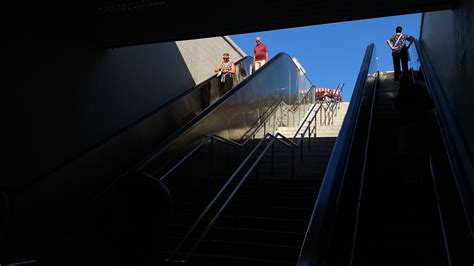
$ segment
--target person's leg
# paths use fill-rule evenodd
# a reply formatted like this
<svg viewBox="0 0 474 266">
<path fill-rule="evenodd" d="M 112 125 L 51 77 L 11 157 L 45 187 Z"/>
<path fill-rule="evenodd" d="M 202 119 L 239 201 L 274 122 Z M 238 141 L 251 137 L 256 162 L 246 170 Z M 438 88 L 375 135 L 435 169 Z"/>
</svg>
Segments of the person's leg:
<svg viewBox="0 0 474 266">
<path fill-rule="evenodd" d="M 394 68 L 394 79 L 397 81 L 399 79 L 400 73 L 400 66 L 399 57 L 397 53 L 392 53 L 393 64 Z"/>
<path fill-rule="evenodd" d="M 219 77 L 218 85 L 219 93 L 219 97 L 223 95 L 224 93 L 224 84 L 226 83 L 221 82 Z"/>
<path fill-rule="evenodd" d="M 232 89 L 233 85 L 233 80 L 232 76 L 228 75 L 227 75 L 225 80 L 224 89 L 223 88 L 224 93 L 225 93 Z"/>
<path fill-rule="evenodd" d="M 259 61 L 255 61 L 254 71 L 257 71 L 260 67 L 261 66 L 261 62 Z"/>
<path fill-rule="evenodd" d="M 399 56 L 402 64 L 402 68 L 404 74 L 408 73 L 408 53 L 406 49 L 405 48 L 401 51 Z"/>
<path fill-rule="evenodd" d="M 265 60 L 258 60 L 260 61 L 256 61 L 255 64 L 255 71 L 263 66 L 266 62 Z"/>
</svg>

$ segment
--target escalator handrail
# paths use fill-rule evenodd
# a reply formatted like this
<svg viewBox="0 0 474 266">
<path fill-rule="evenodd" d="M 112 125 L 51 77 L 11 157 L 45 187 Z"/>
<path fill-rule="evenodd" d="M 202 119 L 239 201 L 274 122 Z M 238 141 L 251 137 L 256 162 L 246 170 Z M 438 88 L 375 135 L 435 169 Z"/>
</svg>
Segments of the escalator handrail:
<svg viewBox="0 0 474 266">
<path fill-rule="evenodd" d="M 55 173 L 68 166 L 69 165 L 95 151 L 101 147 L 113 141 L 122 134 L 127 131 L 139 125 L 144 121 L 155 115 L 167 107 L 178 101 L 184 97 L 198 89 L 206 83 L 216 77 L 214 73 L 213 75 L 193 87 L 188 89 L 176 96 L 166 102 L 153 110 L 149 112 L 137 120 L 128 125 L 114 133 L 110 136 L 103 140 L 97 143 L 93 146 L 74 158 L 63 163 L 59 166 L 50 171 L 46 174 L 35 179 L 31 182 L 27 184 L 13 187 L 11 186 L 0 186 L 0 189 L 4 190 L 4 188 L 8 190 L 13 189 L 17 190 L 21 189 L 25 189 L 39 183 L 43 182 Z M 247 59 L 251 59 L 251 56 L 245 56 L 234 63 L 238 64 Z"/>
<path fill-rule="evenodd" d="M 279 132 L 276 132 L 276 134 L 266 133 L 262 139 L 257 144 L 233 173 L 212 200 L 206 207 L 187 232 L 178 245 L 173 251 L 168 258 L 167 261 L 173 261 L 172 259 L 194 230 L 198 226 L 200 222 L 229 185 L 248 162 L 267 138 L 271 138 L 269 142 L 258 156 L 239 183 L 234 189 L 206 227 L 187 255 L 184 260 L 180 260 L 179 262 L 185 262 L 193 253 L 206 234 L 211 229 L 215 222 L 242 185 L 255 168 L 271 146 L 272 146 L 275 141 L 281 142 L 284 146 L 293 150 L 303 145 L 304 135 L 311 126 L 312 121 L 316 118 L 317 114 L 321 109 L 323 102 L 321 102 L 316 112 L 307 125 L 301 138 L 296 143 Z M 314 104 L 308 113 L 309 115 L 317 104 Z M 294 161 L 294 152 L 292 152 L 293 159 Z M 308 114 L 305 119 L 309 119 Z M 306 123 L 306 120 L 304 120 L 302 124 Z"/>
<path fill-rule="evenodd" d="M 171 168 L 158 178 L 161 182 L 172 173 L 184 163 L 189 158 L 202 148 L 206 144 L 207 144 L 209 140 L 216 140 L 227 144 L 236 147 L 244 147 L 252 138 L 258 131 L 272 116 L 281 106 L 283 102 L 272 108 L 271 112 L 265 116 L 264 120 L 253 132 L 244 142 L 240 143 L 220 136 L 215 134 L 210 134 L 198 145 L 190 151 L 181 159 L 171 167 Z M 153 177 L 157 174 L 152 172 L 151 176 Z"/>
<path fill-rule="evenodd" d="M 472 202 L 474 198 L 474 170 L 473 165 L 470 161 L 470 157 L 460 133 L 459 128 L 454 115 L 443 92 L 441 83 L 435 71 L 428 55 L 424 50 L 422 44 L 418 39 L 414 43 L 420 60 L 428 91 L 433 99 L 435 115 L 441 130 L 441 134 L 451 170 L 454 177 L 457 189 L 461 200 L 464 213 L 470 229 L 471 237 L 474 237 L 474 203 Z"/>
<path fill-rule="evenodd" d="M 347 169 L 348 161 L 355 135 L 355 131 L 359 116 L 366 81 L 374 54 L 375 45 L 373 43 L 368 45 L 362 62 L 349 107 L 345 118 L 332 152 L 311 216 L 297 262 L 298 266 L 320 265 L 326 254 L 332 232 L 328 230 L 330 223 L 334 220 L 338 202 L 341 186 Z"/>
<path fill-rule="evenodd" d="M 264 72 L 265 69 L 269 67 L 280 58 L 285 57 L 289 58 L 296 68 L 298 67 L 296 65 L 288 54 L 284 53 L 278 53 L 267 63 L 258 69 L 254 74 L 250 75 L 244 80 L 217 100 L 212 104 L 212 108 L 208 107 L 195 117 L 190 120 L 182 127 L 164 141 L 166 145 L 153 152 L 148 156 L 138 163 L 137 166 L 130 170 L 133 172 L 140 172 L 144 168 L 151 162 L 167 150 L 178 140 L 180 136 L 190 131 L 196 123 L 211 113 L 224 103 L 228 99 L 247 84 L 249 83 L 259 75 Z"/>
<path fill-rule="evenodd" d="M 237 142 L 220 136 L 215 134 L 211 134 L 207 136 L 204 140 L 190 151 L 182 158 L 177 162 L 167 171 L 157 179 L 161 182 L 178 168 L 184 163 L 193 155 L 201 149 L 210 140 L 216 140 L 235 147 L 245 147 L 248 142 L 256 135 L 266 122 L 268 122 L 280 107 L 284 105 L 287 106 L 283 101 L 274 107 L 270 113 L 266 115 L 264 121 L 260 123 L 260 126 L 256 127 L 252 134 L 242 142 Z M 297 141 L 295 141 L 297 134 L 296 132 L 292 140 L 285 138 L 294 146 L 298 146 L 302 140 L 301 138 Z M 301 124 L 300 128 L 308 118 L 314 109 L 317 104 L 313 104 L 313 105 Z M 154 178 L 158 173 L 151 173 L 150 176 Z M 310 125 L 316 117 L 315 114 L 312 119 L 309 121 Z M 317 113 L 321 109 L 322 103 L 321 103 L 316 112 Z M 302 135 L 306 134 L 307 128 Z"/>
<path fill-rule="evenodd" d="M 283 101 L 282 100 L 279 104 L 286 107 L 288 112 L 290 112 L 294 114 L 299 107 L 303 104 L 301 104 L 306 97 L 307 96 L 315 89 L 315 86 L 311 86 L 311 87 L 303 97 L 302 99 L 296 102 L 294 106 L 291 106 L 287 104 Z M 264 123 L 260 122 L 260 125 L 252 130 L 250 134 L 251 135 L 246 136 L 248 135 L 244 134 L 245 139 L 247 140 L 253 136 L 254 136 L 257 131 L 263 127 Z"/>
<path fill-rule="evenodd" d="M 348 265 L 353 265 L 353 262 L 356 249 L 356 244 L 358 235 L 359 219 L 361 207 L 362 197 L 365 193 L 363 191 L 365 187 L 364 185 L 366 177 L 367 164 L 369 151 L 369 145 L 371 140 L 372 134 L 372 127 L 374 114 L 375 100 L 376 95 L 378 87 L 378 80 L 380 73 L 377 71 L 374 83 L 374 86 L 370 103 L 369 121 L 367 127 L 367 137 L 365 141 L 364 153 L 364 157 L 362 165 L 362 169 L 360 175 L 360 184 L 359 191 L 357 197 L 357 208 L 355 216 L 354 229 L 352 240 L 350 260 L 350 264 Z"/>
</svg>

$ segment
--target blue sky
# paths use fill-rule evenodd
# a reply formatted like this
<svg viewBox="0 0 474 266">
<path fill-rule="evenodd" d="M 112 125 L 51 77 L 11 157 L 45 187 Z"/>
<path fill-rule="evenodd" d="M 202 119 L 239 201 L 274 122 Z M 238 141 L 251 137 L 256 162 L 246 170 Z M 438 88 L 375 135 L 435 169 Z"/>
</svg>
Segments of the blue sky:
<svg viewBox="0 0 474 266">
<path fill-rule="evenodd" d="M 392 60 L 390 50 L 385 42 L 395 31 L 396 25 L 401 25 L 404 33 L 411 35 L 418 39 L 422 14 L 405 15 L 337 23 L 252 33 L 235 35 L 230 36 L 248 55 L 252 55 L 256 37 L 260 36 L 268 48 L 270 58 L 281 52 L 285 52 L 298 59 L 305 69 L 310 80 L 317 87 L 335 88 L 340 81 L 345 82 L 344 93 L 344 100 L 348 101 L 352 92 L 365 50 L 369 43 L 375 43 L 380 63 L 380 71 L 393 70 Z"/>
</svg>

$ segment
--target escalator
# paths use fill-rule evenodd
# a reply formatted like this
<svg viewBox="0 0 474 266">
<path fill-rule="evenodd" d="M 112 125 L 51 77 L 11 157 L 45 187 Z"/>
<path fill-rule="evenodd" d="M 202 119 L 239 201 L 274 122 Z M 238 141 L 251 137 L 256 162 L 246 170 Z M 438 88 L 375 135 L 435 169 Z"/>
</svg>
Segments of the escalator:
<svg viewBox="0 0 474 266">
<path fill-rule="evenodd" d="M 368 152 L 368 157 L 357 224 L 357 232 L 353 254 L 353 265 L 384 265 L 393 264 L 416 265 L 424 264 L 435 265 L 447 265 L 446 255 L 442 253 L 444 246 L 441 227 L 437 218 L 436 200 L 430 173 L 427 157 L 419 156 L 409 159 L 417 161 L 416 165 L 407 158 L 400 158 L 399 150 L 400 112 L 394 108 L 396 97 L 399 91 L 398 83 L 394 81 L 394 73 L 386 73 L 378 77 L 375 99 L 370 142 Z"/>
<path fill-rule="evenodd" d="M 219 91 L 218 78 L 214 75 L 196 86 L 183 92 L 143 117 L 92 149 L 58 171 L 59 175 L 53 174 L 43 177 L 36 178 L 25 184 L 3 184 L 0 188 L 0 203 L 2 207 L 0 215 L 0 236 L 11 235 L 9 240 L 0 241 L 7 246 L 0 248 L 0 263 L 17 260 L 24 257 L 33 258 L 43 251 L 38 251 L 44 243 L 44 238 L 55 238 L 55 232 L 45 233 L 48 231 L 41 232 L 41 223 L 45 223 L 49 226 L 56 223 L 61 226 L 70 222 L 71 216 L 78 215 L 73 207 L 70 213 L 63 213 L 54 207 L 41 205 L 51 200 L 55 202 L 59 200 L 50 194 L 72 203 L 81 202 L 81 204 L 92 195 L 101 191 L 115 179 L 114 170 L 102 169 L 110 166 L 108 162 L 95 162 L 89 159 L 81 160 L 88 157 L 98 160 L 103 159 L 100 150 L 105 153 L 114 153 L 118 150 L 124 150 L 124 139 L 131 138 L 145 140 L 132 135 L 136 134 L 136 128 L 147 128 L 147 133 L 154 136 L 153 140 L 146 143 L 149 151 L 151 146 L 159 150 L 172 140 L 177 138 L 182 130 L 193 124 L 206 112 L 213 109 L 217 100 L 227 93 L 232 93 L 232 89 L 228 92 Z M 91 175 L 96 174 L 101 178 L 96 183 L 92 183 L 82 191 L 83 195 L 77 195 L 74 199 L 68 196 L 60 195 L 67 192 L 47 193 L 49 197 L 44 197 L 41 190 L 45 189 L 44 183 L 50 183 L 54 186 L 59 182 L 67 182 L 73 179 L 67 176 L 67 171 L 71 172 L 69 168 L 75 169 L 77 172 Z M 248 56 L 235 62 L 237 72 L 233 75 L 235 88 L 251 74 L 252 57 Z M 35 215 L 43 216 L 34 225 L 31 221 Z M 22 241 L 16 243 L 15 238 L 31 239 L 26 244 Z M 131 154 L 129 161 L 125 160 L 125 164 L 135 160 Z M 62 172 L 66 172 L 62 180 L 58 180 Z M 68 189 L 75 185 L 71 184 L 67 186 L 62 186 Z M 56 189 L 48 186 L 46 189 Z M 90 162 L 94 164 L 91 168 Z M 160 127 L 155 126 L 159 123 Z M 37 234 L 42 236 L 35 237 Z"/>
<path fill-rule="evenodd" d="M 179 209 L 179 205 L 200 191 L 204 198 L 195 198 L 195 203 L 199 205 L 205 203 L 206 190 L 212 182 L 218 182 L 217 188 L 221 187 L 223 179 L 216 178 L 225 177 L 241 163 L 239 159 L 253 149 L 260 139 L 259 134 L 269 134 L 286 120 L 287 126 L 295 126 L 315 108 L 314 88 L 309 80 L 288 55 L 279 54 L 252 75 L 242 78 L 234 88 L 222 96 L 203 104 L 203 86 L 214 86 L 214 79 L 181 97 L 163 108 L 155 117 L 166 122 L 161 133 L 156 135 L 155 144 L 160 143 L 160 148 L 145 158 L 125 176 L 119 177 L 102 192 L 88 200 L 86 204 L 71 211 L 71 216 L 53 222 L 63 221 L 67 224 L 66 231 L 52 232 L 29 229 L 24 231 L 20 225 L 8 231 L 8 240 L 4 242 L 7 261 L 15 262 L 27 261 L 42 263 L 46 265 L 109 265 L 113 264 L 126 265 L 140 265 L 140 260 L 161 249 L 163 232 L 168 217 L 172 216 L 168 211 Z M 228 142 L 247 143 L 237 150 L 229 151 L 229 147 L 217 142 L 219 138 Z M 202 186 L 195 186 L 201 181 L 195 177 L 214 178 Z M 29 222 L 16 223 L 13 216 L 9 224 L 19 225 Z M 247 69 L 248 64 L 248 60 L 244 58 L 242 69 Z M 213 150 L 214 158 L 209 159 L 208 150 Z M 179 115 L 179 119 L 165 115 L 171 113 Z M 175 111 L 184 106 L 193 108 L 184 108 L 182 113 Z M 50 234 L 50 239 L 36 237 Z M 196 151 L 190 158 L 185 156 L 192 151 Z M 55 214 L 54 220 L 63 214 Z M 209 173 L 209 167 L 211 160 L 213 164 Z M 166 130 L 171 134 L 161 135 Z M 204 93 L 205 98 L 210 96 Z"/>
<path fill-rule="evenodd" d="M 381 72 L 376 69 L 376 53 L 374 44 L 368 46 L 361 68 L 347 116 L 336 144 L 315 205 L 297 265 L 467 265 L 472 263 L 474 246 L 472 226 L 473 219 L 472 204 L 472 173 L 469 169 L 469 164 L 463 164 L 468 157 L 464 146 L 456 144 L 460 138 L 449 138 L 456 135 L 454 126 L 448 126 L 445 119 L 450 115 L 445 99 L 439 94 L 441 90 L 429 62 L 417 40 L 416 49 L 411 57 L 422 64 L 420 68 L 411 67 L 411 75 L 402 80 L 408 86 L 400 91 L 399 82 L 394 81 L 393 72 Z"/>
</svg>

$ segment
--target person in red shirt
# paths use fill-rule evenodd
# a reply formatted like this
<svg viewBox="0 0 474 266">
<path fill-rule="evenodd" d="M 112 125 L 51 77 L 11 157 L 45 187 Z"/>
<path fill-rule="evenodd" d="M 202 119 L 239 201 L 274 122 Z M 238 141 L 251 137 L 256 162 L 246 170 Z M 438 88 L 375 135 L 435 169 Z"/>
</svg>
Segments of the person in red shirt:
<svg viewBox="0 0 474 266">
<path fill-rule="evenodd" d="M 253 61 L 254 71 L 258 70 L 261 67 L 267 62 L 268 62 L 268 51 L 266 45 L 262 43 L 262 41 L 260 37 L 257 37 L 256 40 L 256 45 L 254 48 L 254 54 Z"/>
</svg>

